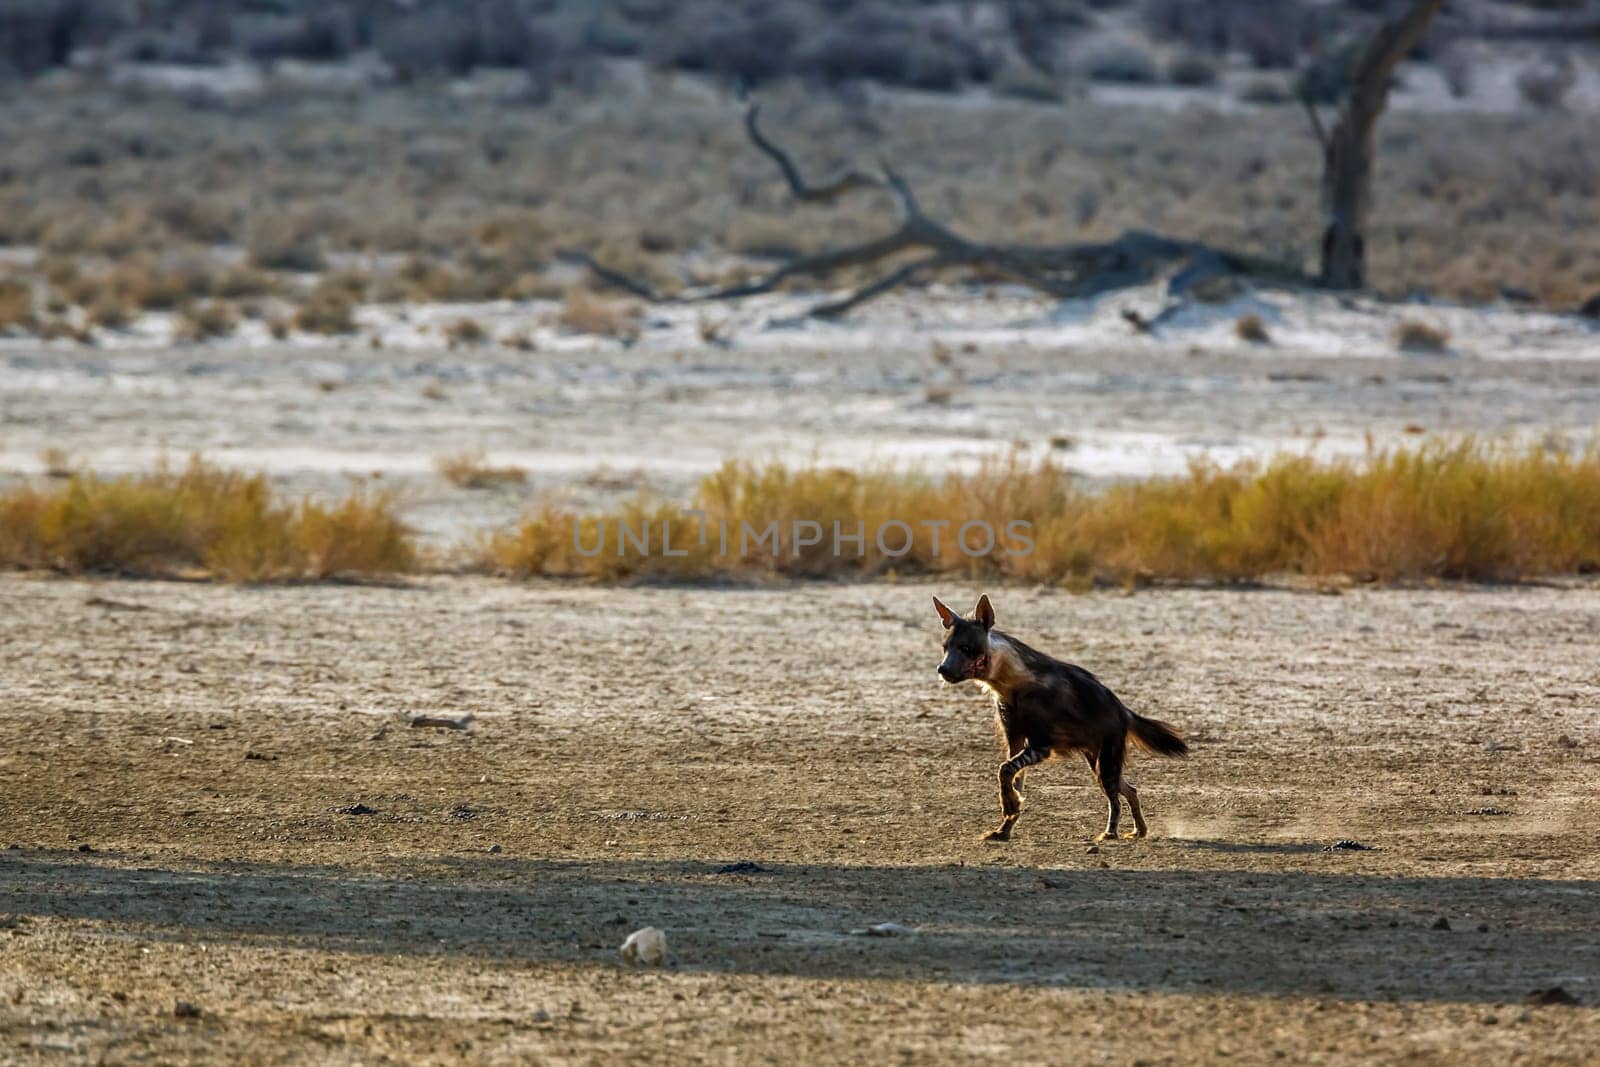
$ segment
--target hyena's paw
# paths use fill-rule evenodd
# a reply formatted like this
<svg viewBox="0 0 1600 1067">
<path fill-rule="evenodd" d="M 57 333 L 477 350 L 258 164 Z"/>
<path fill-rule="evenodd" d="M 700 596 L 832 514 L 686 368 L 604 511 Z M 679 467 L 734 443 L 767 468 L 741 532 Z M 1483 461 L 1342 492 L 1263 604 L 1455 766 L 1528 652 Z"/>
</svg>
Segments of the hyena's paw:
<svg viewBox="0 0 1600 1067">
<path fill-rule="evenodd" d="M 1109 831 L 1103 831 L 1094 836 L 1094 840 L 1096 843 L 1117 840 L 1117 834 Z"/>
<path fill-rule="evenodd" d="M 1011 835 L 1011 826 L 1008 824 L 987 833 L 981 836 L 980 840 L 986 842 L 1003 842 L 1008 841 Z"/>
<path fill-rule="evenodd" d="M 1147 830 L 1143 828 L 1137 828 L 1125 832 L 1121 835 L 1123 839 L 1139 839 L 1147 836 Z"/>
</svg>

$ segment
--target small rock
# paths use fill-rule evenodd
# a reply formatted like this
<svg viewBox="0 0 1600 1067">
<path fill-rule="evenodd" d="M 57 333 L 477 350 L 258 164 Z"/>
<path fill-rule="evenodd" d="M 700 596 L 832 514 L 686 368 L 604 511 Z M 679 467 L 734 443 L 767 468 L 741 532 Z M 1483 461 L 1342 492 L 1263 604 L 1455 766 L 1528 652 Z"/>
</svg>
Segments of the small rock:
<svg viewBox="0 0 1600 1067">
<path fill-rule="evenodd" d="M 1477 927 L 1477 932 L 1484 933 L 1488 932 L 1490 928 L 1487 923 L 1480 923 Z"/>
<path fill-rule="evenodd" d="M 1561 748 L 1572 749 L 1579 747 L 1576 741 L 1566 734 L 1561 734 L 1556 741 L 1556 745 Z"/>
<path fill-rule="evenodd" d="M 490 846 L 489 851 L 490 854 L 501 854 L 503 850 L 501 845 L 497 844 Z"/>
<path fill-rule="evenodd" d="M 667 943 L 663 931 L 653 927 L 645 927 L 630 934 L 622 944 L 619 951 L 622 959 L 625 963 L 642 966 L 662 966 L 667 960 Z"/>
<path fill-rule="evenodd" d="M 1496 807 L 1479 807 L 1467 810 L 1464 814 L 1471 816 L 1506 816 L 1514 814 L 1509 810 Z"/>
<path fill-rule="evenodd" d="M 1437 931 L 1447 931 L 1451 930 L 1451 925 L 1446 917 L 1440 915 L 1432 925 L 1431 929 Z"/>
<path fill-rule="evenodd" d="M 916 933 L 912 928 L 893 922 L 884 922 L 861 928 L 852 929 L 848 932 L 853 936 L 886 937 L 906 936 Z"/>
<path fill-rule="evenodd" d="M 78 846 L 77 851 L 81 853 L 91 853 L 95 851 L 93 847 L 87 843 L 83 843 Z"/>
<path fill-rule="evenodd" d="M 184 1001 L 177 1001 L 174 1006 L 173 1011 L 173 1016 L 177 1018 L 192 1019 L 200 1017 L 202 1013 L 200 1008 L 190 1002 Z"/>
<path fill-rule="evenodd" d="M 1100 848 L 1096 845 L 1090 845 L 1085 849 L 1086 854 L 1095 855 L 1100 853 Z"/>
<path fill-rule="evenodd" d="M 767 869 L 751 861 L 739 861 L 732 863 L 726 864 L 718 868 L 717 874 L 742 874 L 765 873 Z"/>
<path fill-rule="evenodd" d="M 466 731 L 470 729 L 475 719 L 473 714 L 468 713 L 460 716 L 445 716 L 421 714 L 412 716 L 409 721 L 410 728 L 430 728 Z"/>
<path fill-rule="evenodd" d="M 244 755 L 244 759 L 250 761 L 275 761 L 278 757 L 265 754 L 252 750 L 247 750 Z"/>
<path fill-rule="evenodd" d="M 335 809 L 335 813 L 339 814 L 356 816 L 376 814 L 376 809 L 361 803 L 356 803 L 351 805 L 346 806 Z"/>
<path fill-rule="evenodd" d="M 1561 986 L 1550 987 L 1533 990 L 1523 998 L 1523 1002 L 1530 1005 L 1549 1006 L 1579 1006 L 1579 1001 Z"/>
</svg>

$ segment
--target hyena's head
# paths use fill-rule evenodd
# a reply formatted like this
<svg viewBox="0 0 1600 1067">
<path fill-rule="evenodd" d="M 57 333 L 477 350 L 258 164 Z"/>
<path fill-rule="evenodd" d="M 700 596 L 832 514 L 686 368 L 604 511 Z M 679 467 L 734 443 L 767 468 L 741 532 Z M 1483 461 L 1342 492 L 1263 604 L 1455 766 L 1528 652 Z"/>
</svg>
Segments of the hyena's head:
<svg viewBox="0 0 1600 1067">
<path fill-rule="evenodd" d="M 945 628 L 943 646 L 945 654 L 937 669 L 940 676 L 946 681 L 953 684 L 967 680 L 988 678 L 991 664 L 989 638 L 995 619 L 994 612 L 987 596 L 982 595 L 969 619 L 957 614 L 935 597 L 934 605 Z"/>
</svg>

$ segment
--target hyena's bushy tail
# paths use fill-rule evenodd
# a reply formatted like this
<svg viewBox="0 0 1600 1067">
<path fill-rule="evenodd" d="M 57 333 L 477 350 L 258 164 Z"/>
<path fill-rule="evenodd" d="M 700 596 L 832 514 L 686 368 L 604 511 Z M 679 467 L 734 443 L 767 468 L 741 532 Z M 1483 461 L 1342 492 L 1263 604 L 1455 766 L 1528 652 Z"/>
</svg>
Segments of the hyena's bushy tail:
<svg viewBox="0 0 1600 1067">
<path fill-rule="evenodd" d="M 1136 743 L 1148 752 L 1167 757 L 1178 758 L 1186 756 L 1189 750 L 1187 743 L 1171 725 L 1156 719 L 1146 718 L 1131 712 L 1131 733 Z"/>
</svg>

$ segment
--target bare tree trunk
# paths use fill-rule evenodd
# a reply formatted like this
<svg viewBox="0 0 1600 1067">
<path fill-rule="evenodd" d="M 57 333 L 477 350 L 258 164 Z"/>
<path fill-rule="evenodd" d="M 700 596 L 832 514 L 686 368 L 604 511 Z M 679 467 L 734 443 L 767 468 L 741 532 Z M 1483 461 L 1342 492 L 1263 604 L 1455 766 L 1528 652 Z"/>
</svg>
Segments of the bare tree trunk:
<svg viewBox="0 0 1600 1067">
<path fill-rule="evenodd" d="M 1364 237 L 1371 196 L 1375 124 L 1387 105 L 1390 81 L 1398 64 L 1419 41 L 1432 18 L 1442 9 L 1444 0 L 1415 0 L 1404 14 L 1382 23 L 1360 56 L 1352 73 L 1352 84 L 1331 132 L 1324 130 L 1312 103 L 1306 105 L 1324 154 L 1322 197 L 1326 220 L 1321 247 L 1321 284 L 1330 288 L 1351 289 L 1366 286 Z"/>
</svg>

